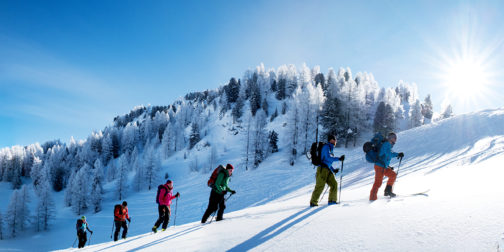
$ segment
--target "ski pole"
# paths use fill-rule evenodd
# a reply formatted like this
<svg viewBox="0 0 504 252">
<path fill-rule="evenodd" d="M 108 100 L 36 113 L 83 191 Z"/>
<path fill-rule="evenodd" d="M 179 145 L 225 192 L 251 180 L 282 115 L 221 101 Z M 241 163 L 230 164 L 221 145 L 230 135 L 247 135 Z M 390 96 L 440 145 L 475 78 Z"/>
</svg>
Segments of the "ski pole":
<svg viewBox="0 0 504 252">
<path fill-rule="evenodd" d="M 342 182 L 343 166 L 344 161 L 342 161 L 341 168 L 340 178 L 339 193 L 339 203 L 341 203 L 341 194 Z"/>
<path fill-rule="evenodd" d="M 209 222 L 210 224 L 213 220 L 213 219 L 215 216 L 218 210 L 215 210 L 213 214 L 212 215 L 211 221 Z M 224 197 L 221 201 L 222 203 L 222 201 L 226 202 L 232 195 L 231 193 L 225 200 Z M 220 203 L 219 204 L 220 206 Z"/>
<path fill-rule="evenodd" d="M 396 175 L 398 178 L 400 166 L 401 164 L 402 158 L 401 156 L 398 166 L 397 175 Z"/>
<path fill-rule="evenodd" d="M 322 196 L 319 200 L 318 202 L 319 204 L 321 200 L 322 200 L 326 193 L 329 187 L 326 187 L 326 188 Z"/>
<path fill-rule="evenodd" d="M 91 238 L 93 233 L 91 231 L 90 237 L 88 241 L 88 246 L 91 245 Z"/>
<path fill-rule="evenodd" d="M 112 237 L 114 229 L 114 225 L 115 221 L 113 220 L 111 233 L 110 237 L 112 240 Z"/>
<path fill-rule="evenodd" d="M 73 248 L 77 240 L 78 236 L 77 236 L 74 241 L 72 245 L 72 249 Z"/>
<path fill-rule="evenodd" d="M 173 226 L 177 225 L 176 224 L 177 209 L 178 205 L 178 198 L 177 196 L 176 201 L 175 214 L 174 218 L 174 222 Z"/>
</svg>

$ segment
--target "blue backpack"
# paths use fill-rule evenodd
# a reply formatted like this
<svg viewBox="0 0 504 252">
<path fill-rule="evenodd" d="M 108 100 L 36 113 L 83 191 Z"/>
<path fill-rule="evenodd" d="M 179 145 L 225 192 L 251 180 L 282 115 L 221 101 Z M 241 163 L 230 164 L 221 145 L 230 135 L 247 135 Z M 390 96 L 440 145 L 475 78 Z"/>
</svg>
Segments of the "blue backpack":
<svg viewBox="0 0 504 252">
<path fill-rule="evenodd" d="M 379 157 L 378 157 L 380 149 L 385 139 L 380 133 L 376 133 L 369 143 L 368 142 L 364 143 L 363 148 L 364 153 L 365 151 L 365 157 L 367 162 L 372 163 L 374 163 L 379 160 Z"/>
</svg>

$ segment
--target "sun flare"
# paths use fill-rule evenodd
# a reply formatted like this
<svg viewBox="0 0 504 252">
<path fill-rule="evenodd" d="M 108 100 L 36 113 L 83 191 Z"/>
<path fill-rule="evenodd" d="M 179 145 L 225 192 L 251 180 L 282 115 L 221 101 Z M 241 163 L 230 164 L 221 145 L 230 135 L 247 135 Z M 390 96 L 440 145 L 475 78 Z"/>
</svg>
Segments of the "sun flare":
<svg viewBox="0 0 504 252">
<path fill-rule="evenodd" d="M 468 58 L 460 59 L 450 62 L 446 68 L 446 72 L 445 74 L 443 84 L 448 88 L 450 93 L 454 96 L 463 99 L 481 93 L 481 91 L 485 89 L 485 87 L 488 82 L 488 74 L 484 66 L 479 62 L 475 60 Z"/>
</svg>

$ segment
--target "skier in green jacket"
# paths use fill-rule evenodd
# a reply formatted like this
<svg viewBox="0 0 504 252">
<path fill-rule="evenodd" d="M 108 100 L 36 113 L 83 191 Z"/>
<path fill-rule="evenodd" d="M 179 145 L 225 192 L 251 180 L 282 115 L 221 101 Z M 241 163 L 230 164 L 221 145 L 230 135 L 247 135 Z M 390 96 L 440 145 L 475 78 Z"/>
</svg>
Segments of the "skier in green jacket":
<svg viewBox="0 0 504 252">
<path fill-rule="evenodd" d="M 227 164 L 225 169 L 221 169 L 217 176 L 213 185 L 209 199 L 209 203 L 207 208 L 202 218 L 201 222 L 205 223 L 210 215 L 214 212 L 218 210 L 217 215 L 216 221 L 219 221 L 223 219 L 223 215 L 225 207 L 224 195 L 228 192 L 232 194 L 236 194 L 236 191 L 232 190 L 228 185 L 230 177 L 234 169 L 234 168 L 231 164 Z"/>
</svg>

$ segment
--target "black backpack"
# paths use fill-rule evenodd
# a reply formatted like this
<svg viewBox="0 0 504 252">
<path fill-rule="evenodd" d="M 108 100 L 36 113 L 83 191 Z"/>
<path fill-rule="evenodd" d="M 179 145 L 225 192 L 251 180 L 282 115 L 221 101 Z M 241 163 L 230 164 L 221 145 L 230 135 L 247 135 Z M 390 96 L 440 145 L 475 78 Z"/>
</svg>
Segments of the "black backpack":
<svg viewBox="0 0 504 252">
<path fill-rule="evenodd" d="M 165 189 L 165 193 L 164 193 L 163 197 L 167 197 L 165 196 L 167 195 L 169 190 L 168 189 L 165 185 L 159 185 L 157 190 L 156 199 L 156 203 L 159 204 L 159 197 L 161 189 Z"/>
<path fill-rule="evenodd" d="M 312 164 L 316 166 L 321 166 L 322 164 L 321 159 L 321 155 L 322 147 L 326 144 L 322 142 L 313 142 L 310 149 L 310 157 Z"/>
<path fill-rule="evenodd" d="M 78 219 L 76 224 L 76 228 L 78 232 L 81 228 L 83 224 L 83 223 L 82 219 Z"/>
</svg>

